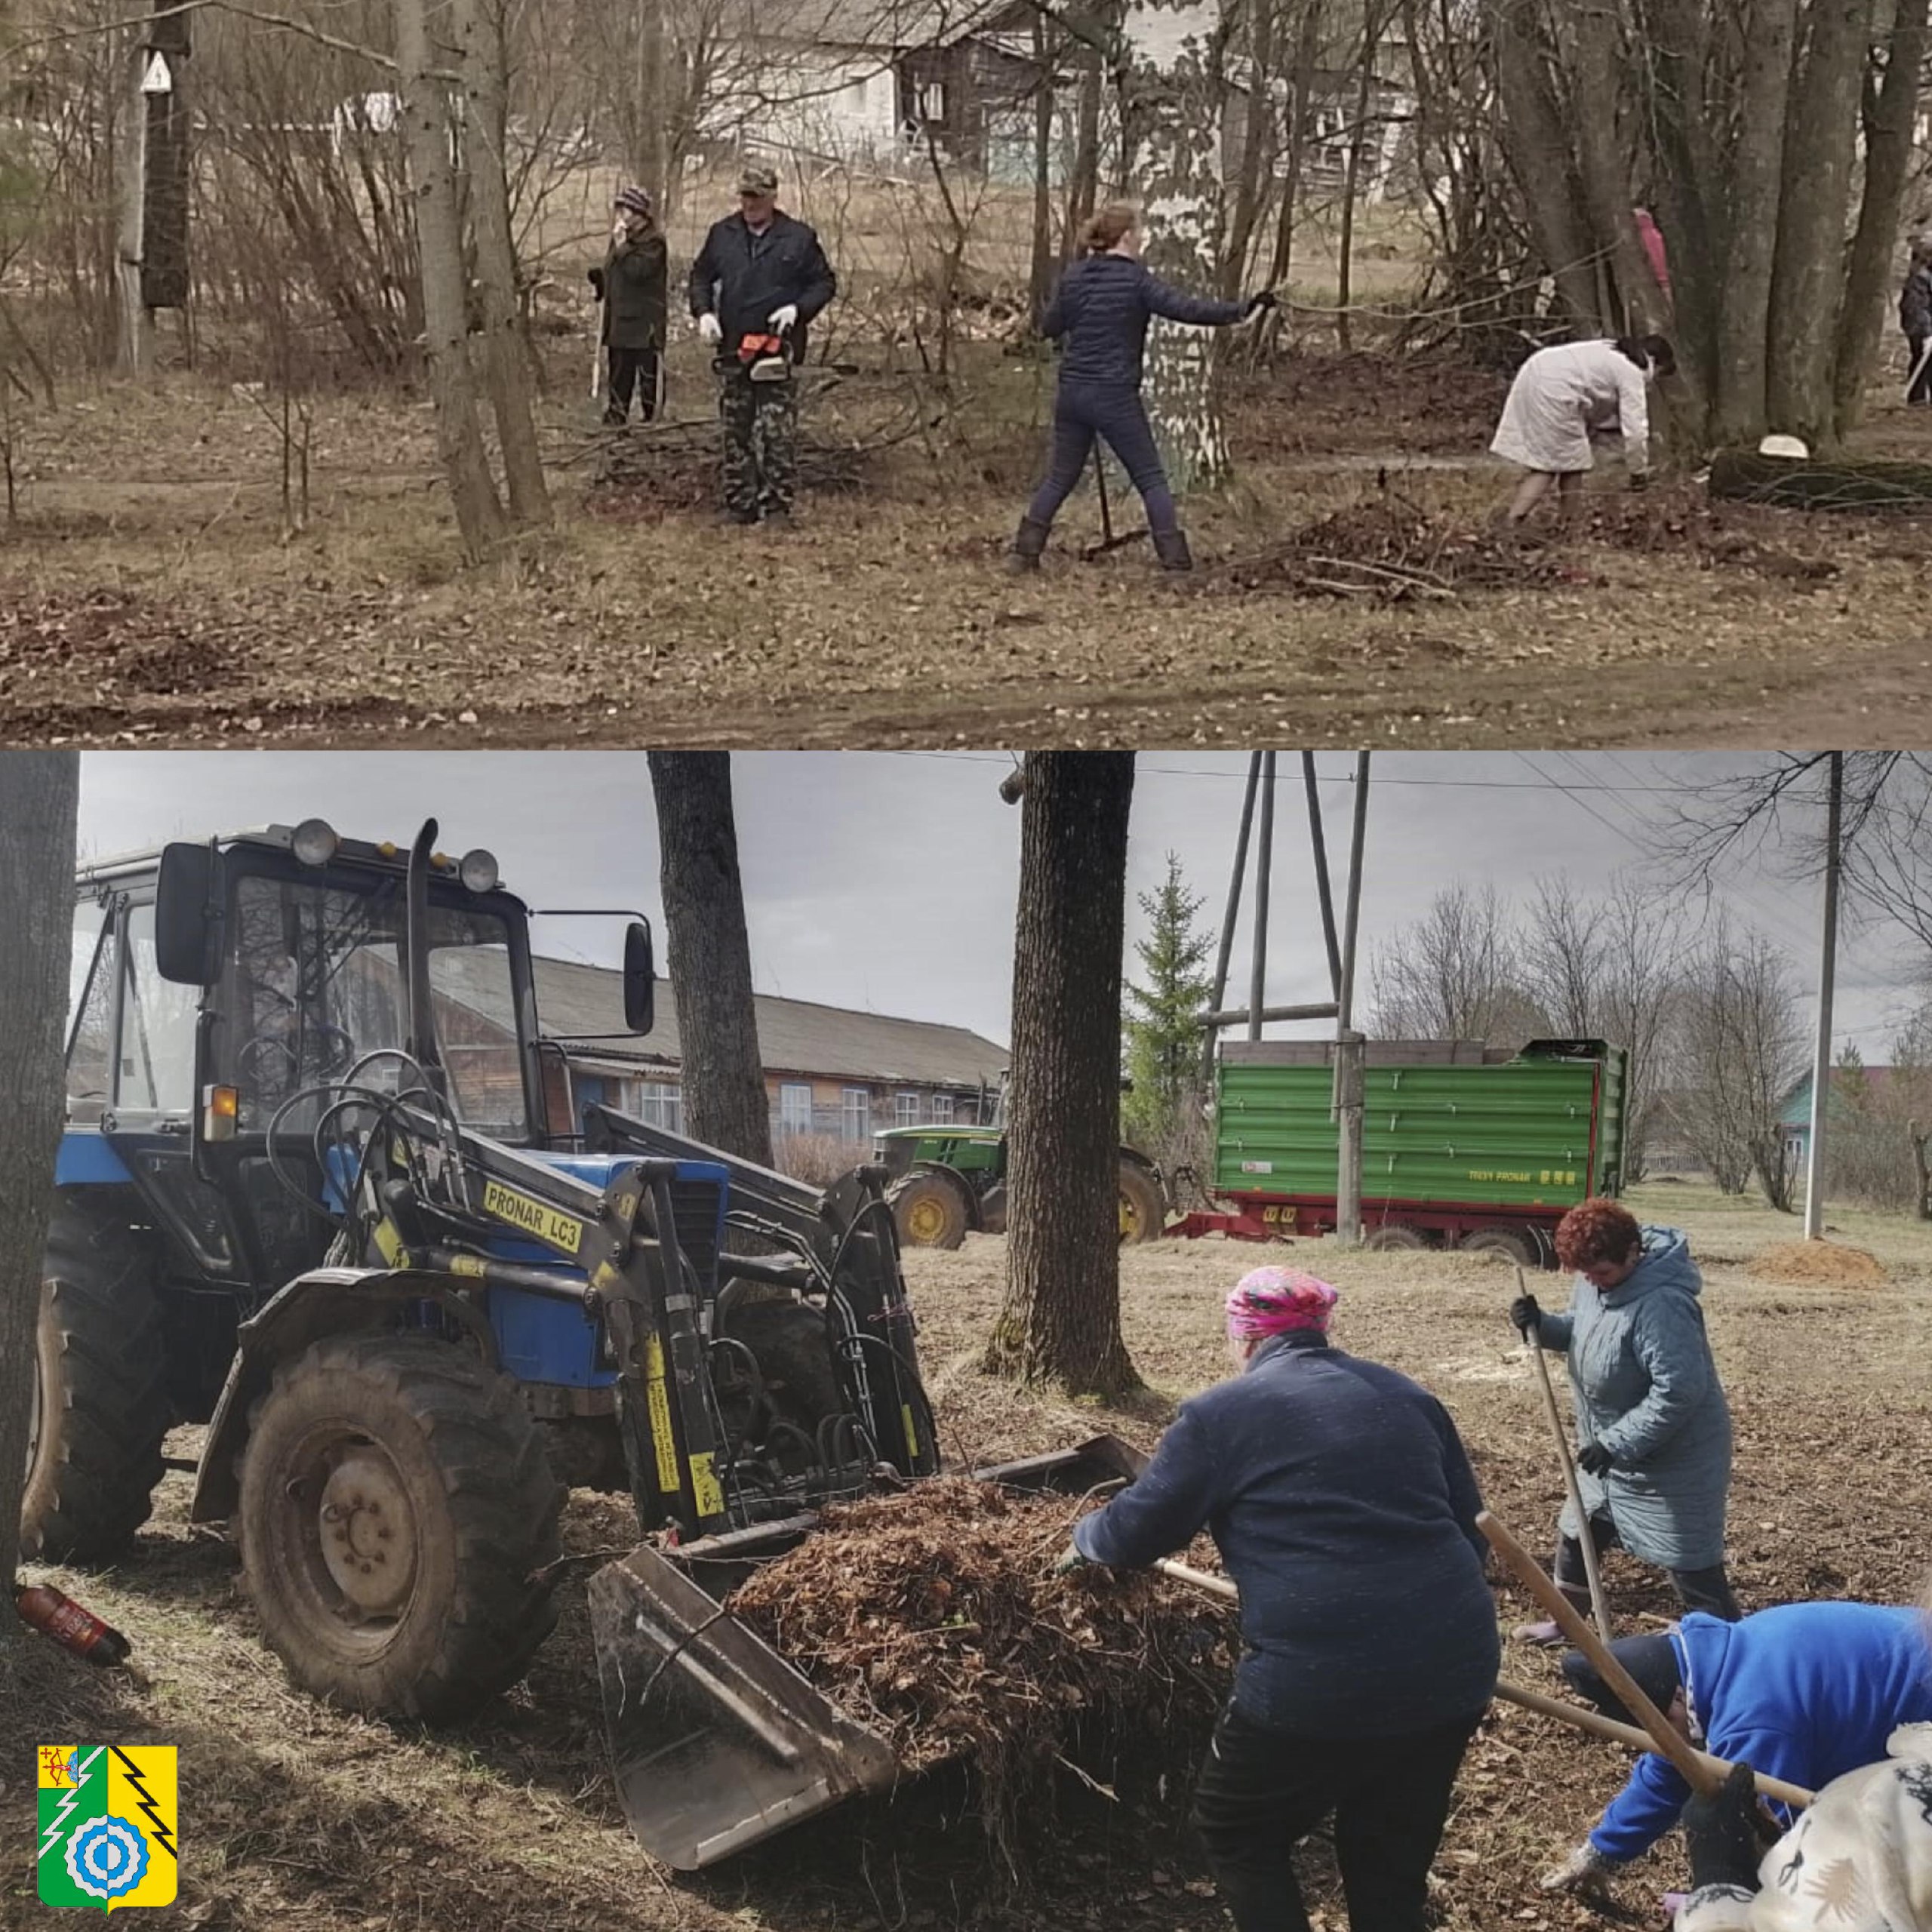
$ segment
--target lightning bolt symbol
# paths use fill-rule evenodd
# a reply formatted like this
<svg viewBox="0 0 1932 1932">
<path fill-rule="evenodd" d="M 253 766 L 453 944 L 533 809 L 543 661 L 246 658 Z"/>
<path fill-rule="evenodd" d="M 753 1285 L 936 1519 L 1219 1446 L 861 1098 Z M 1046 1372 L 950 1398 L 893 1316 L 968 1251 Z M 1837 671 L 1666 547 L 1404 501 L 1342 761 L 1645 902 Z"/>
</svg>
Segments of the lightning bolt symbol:
<svg viewBox="0 0 1932 1932">
<path fill-rule="evenodd" d="M 62 1823 L 77 1803 L 87 1780 L 88 1770 L 103 1747 L 96 1746 L 77 1767 L 75 1781 L 72 1789 L 62 1791 L 59 1807 L 40 1845 L 38 1857 L 44 1860 L 51 1849 L 59 1840 Z"/>
<path fill-rule="evenodd" d="M 139 1807 L 152 1825 L 154 1838 L 172 1858 L 179 1855 L 159 1815 L 155 1801 L 141 1782 L 143 1774 L 121 1747 L 112 1747 L 130 1786 L 140 1801 Z"/>
</svg>

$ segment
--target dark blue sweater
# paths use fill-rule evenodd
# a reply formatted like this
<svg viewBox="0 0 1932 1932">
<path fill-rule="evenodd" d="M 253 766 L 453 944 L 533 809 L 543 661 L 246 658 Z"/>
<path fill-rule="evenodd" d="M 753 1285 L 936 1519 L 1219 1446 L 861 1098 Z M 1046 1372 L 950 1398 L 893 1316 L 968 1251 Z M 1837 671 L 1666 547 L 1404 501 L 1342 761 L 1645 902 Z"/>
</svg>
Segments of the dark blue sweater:
<svg viewBox="0 0 1932 1932">
<path fill-rule="evenodd" d="M 1268 1727 L 1317 1737 L 1388 1737 L 1475 1716 L 1492 1697 L 1500 1658 L 1494 1600 L 1485 1580 L 1478 1488 L 1452 1421 L 1433 1396 L 1397 1371 L 1347 1355 L 1315 1335 L 1296 1333 L 1272 1340 L 1251 1358 L 1244 1373 L 1185 1402 L 1148 1468 L 1128 1491 L 1076 1524 L 1075 1543 L 1091 1560 L 1116 1567 L 1140 1567 L 1182 1548 L 1206 1526 L 1240 1592 L 1243 1651 L 1234 1700 L 1244 1717 Z"/>
<path fill-rule="evenodd" d="M 1672 1636 L 1691 1711 L 1710 1753 L 1816 1791 L 1844 1774 L 1885 1757 L 1887 1738 L 1897 1726 L 1932 1720 L 1932 1660 L 1923 1612 L 1915 1610 L 1826 1601 L 1789 1604 L 1753 1614 L 1733 1624 L 1702 1613 L 1687 1614 Z M 1690 1795 L 1687 1784 L 1660 1755 L 1640 1756 L 1625 1787 L 1590 1835 L 1590 1843 L 1610 1858 L 1636 1857 L 1674 1826 Z"/>
<path fill-rule="evenodd" d="M 1227 325 L 1241 321 L 1247 312 L 1244 303 L 1191 296 L 1164 283 L 1136 260 L 1117 254 L 1087 256 L 1069 267 L 1059 283 L 1041 321 L 1044 335 L 1064 341 L 1060 374 L 1062 383 L 1140 385 L 1146 337 L 1151 316 L 1198 325 Z"/>
</svg>

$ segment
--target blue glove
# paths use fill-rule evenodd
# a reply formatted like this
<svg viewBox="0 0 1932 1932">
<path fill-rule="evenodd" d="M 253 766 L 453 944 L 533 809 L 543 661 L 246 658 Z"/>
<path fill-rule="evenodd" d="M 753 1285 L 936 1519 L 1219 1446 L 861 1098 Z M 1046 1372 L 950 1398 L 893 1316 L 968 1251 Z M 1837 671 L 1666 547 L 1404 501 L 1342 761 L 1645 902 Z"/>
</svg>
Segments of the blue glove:
<svg viewBox="0 0 1932 1932">
<path fill-rule="evenodd" d="M 1069 1541 L 1067 1548 L 1054 1564 L 1051 1574 L 1056 1577 L 1070 1575 L 1092 1566 L 1091 1561 L 1082 1554 L 1075 1544 Z"/>
<path fill-rule="evenodd" d="M 1612 1453 L 1601 1442 L 1593 1441 L 1584 1445 L 1580 1451 L 1577 1459 L 1579 1469 L 1592 1475 L 1601 1478 L 1613 1467 Z"/>
</svg>

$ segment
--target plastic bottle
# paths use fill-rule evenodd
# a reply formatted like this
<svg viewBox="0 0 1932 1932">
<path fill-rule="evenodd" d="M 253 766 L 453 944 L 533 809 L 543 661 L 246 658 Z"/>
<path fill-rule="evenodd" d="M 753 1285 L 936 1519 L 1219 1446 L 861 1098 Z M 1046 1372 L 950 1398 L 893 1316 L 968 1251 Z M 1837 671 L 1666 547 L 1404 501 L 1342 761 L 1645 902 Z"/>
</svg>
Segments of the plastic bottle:
<svg viewBox="0 0 1932 1932">
<path fill-rule="evenodd" d="M 122 1635 L 63 1592 L 46 1583 L 29 1584 L 17 1581 L 13 1586 L 15 1606 L 21 1620 L 91 1663 L 104 1667 L 125 1663 L 131 1654 L 131 1645 Z"/>
</svg>

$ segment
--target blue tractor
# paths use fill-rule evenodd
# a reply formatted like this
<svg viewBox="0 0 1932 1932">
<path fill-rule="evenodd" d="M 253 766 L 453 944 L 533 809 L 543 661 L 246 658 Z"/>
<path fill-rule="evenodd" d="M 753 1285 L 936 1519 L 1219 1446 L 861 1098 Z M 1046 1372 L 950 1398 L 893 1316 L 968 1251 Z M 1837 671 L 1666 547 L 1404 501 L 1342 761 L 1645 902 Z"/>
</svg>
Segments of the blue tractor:
<svg viewBox="0 0 1932 1932">
<path fill-rule="evenodd" d="M 931 1475 L 940 1466 L 881 1170 L 862 1167 L 823 1192 L 572 1097 L 564 1057 L 538 1029 L 526 909 L 482 851 L 454 860 L 436 851 L 433 820 L 409 847 L 349 840 L 316 820 L 85 866 L 78 877 L 65 1133 L 45 1272 L 23 1526 L 28 1554 L 75 1564 L 122 1559 L 148 1517 L 172 1426 L 203 1423 L 191 1514 L 234 1535 L 263 1636 L 299 1686 L 349 1708 L 457 1718 L 518 1678 L 553 1623 L 565 1484 L 627 1489 L 638 1515 L 638 1547 L 591 1579 L 592 1617 L 619 1791 L 637 1835 L 674 1865 L 700 1866 L 897 1773 L 883 1740 L 839 1715 L 719 1604 L 749 1565 L 809 1535 L 821 1504 Z M 633 921 L 625 934 L 623 1026 L 650 1030 L 654 981 L 649 928 Z M 1103 1449 L 984 1474 L 1081 1490 L 1126 1466 Z"/>
</svg>

